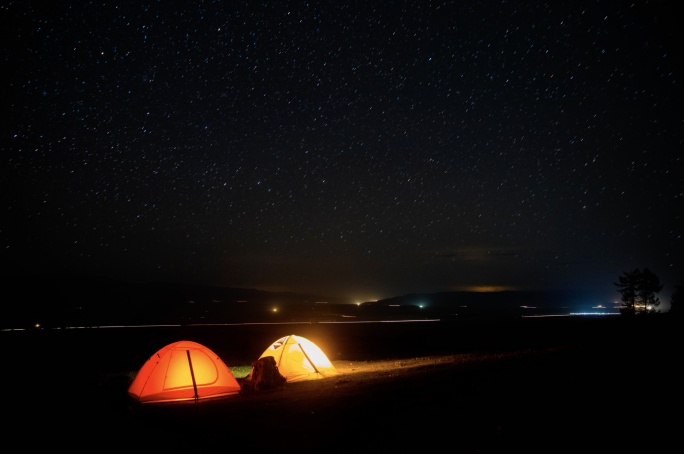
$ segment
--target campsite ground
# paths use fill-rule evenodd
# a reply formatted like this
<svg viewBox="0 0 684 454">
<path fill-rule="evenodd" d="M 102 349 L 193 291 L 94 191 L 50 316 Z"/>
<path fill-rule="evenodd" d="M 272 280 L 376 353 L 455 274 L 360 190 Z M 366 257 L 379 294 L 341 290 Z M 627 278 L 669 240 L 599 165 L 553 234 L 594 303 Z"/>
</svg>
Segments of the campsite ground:
<svg viewBox="0 0 684 454">
<path fill-rule="evenodd" d="M 63 448 L 78 451 L 108 450 L 203 451 L 248 451 L 405 452 L 437 448 L 463 452 L 499 452 L 517 450 L 532 452 L 557 452 L 635 449 L 662 452 L 679 443 L 672 414 L 681 376 L 677 362 L 679 351 L 673 343 L 678 325 L 667 318 L 639 323 L 622 320 L 552 320 L 536 322 L 453 324 L 396 324 L 377 326 L 299 326 L 177 330 L 52 333 L 1 333 L 4 347 L 12 351 L 5 356 L 2 388 L 8 397 L 2 403 L 6 422 L 2 431 L 7 444 L 37 449 Z M 190 337 L 217 351 L 229 366 L 243 364 L 246 358 L 256 358 L 264 346 L 288 329 L 324 345 L 340 375 L 323 380 L 289 383 L 279 389 L 187 404 L 142 405 L 132 402 L 125 392 L 132 374 L 150 354 L 170 340 Z"/>
</svg>

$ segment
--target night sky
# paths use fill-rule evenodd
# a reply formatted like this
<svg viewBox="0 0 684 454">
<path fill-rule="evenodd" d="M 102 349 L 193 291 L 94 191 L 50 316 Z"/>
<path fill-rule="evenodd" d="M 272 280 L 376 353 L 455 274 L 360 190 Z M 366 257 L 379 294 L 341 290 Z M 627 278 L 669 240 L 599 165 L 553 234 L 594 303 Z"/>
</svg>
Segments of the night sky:
<svg viewBox="0 0 684 454">
<path fill-rule="evenodd" d="M 674 285 L 684 282 L 684 169 L 681 152 L 684 135 L 683 80 L 680 24 L 672 2 L 579 1 L 575 2 L 462 1 L 270 1 L 1 2 L 3 89 L 0 242 L 3 266 L 13 274 L 54 273 L 92 274 L 137 281 L 180 282 L 345 296 L 351 303 L 412 293 L 476 289 L 587 289 L 617 300 L 615 281 L 624 272 L 647 267 L 664 282 L 661 300 L 669 302 Z"/>
</svg>

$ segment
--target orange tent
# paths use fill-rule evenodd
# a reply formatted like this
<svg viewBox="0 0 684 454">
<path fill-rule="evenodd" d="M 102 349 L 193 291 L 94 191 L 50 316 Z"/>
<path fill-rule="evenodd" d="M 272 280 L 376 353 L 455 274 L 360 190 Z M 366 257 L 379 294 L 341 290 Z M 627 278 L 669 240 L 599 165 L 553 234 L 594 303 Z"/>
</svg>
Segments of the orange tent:
<svg viewBox="0 0 684 454">
<path fill-rule="evenodd" d="M 136 400 L 143 403 L 195 400 L 225 396 L 239 393 L 240 386 L 231 371 L 219 357 L 208 348 L 198 343 L 190 341 L 178 341 L 162 348 L 149 358 L 138 372 L 128 389 L 128 394 Z"/>
<path fill-rule="evenodd" d="M 292 382 L 324 378 L 339 374 L 323 351 L 313 342 L 303 337 L 295 335 L 290 335 L 281 338 L 272 343 L 262 354 L 260 358 L 267 356 L 272 356 L 275 360 L 280 374 L 284 376 L 288 382 Z"/>
</svg>

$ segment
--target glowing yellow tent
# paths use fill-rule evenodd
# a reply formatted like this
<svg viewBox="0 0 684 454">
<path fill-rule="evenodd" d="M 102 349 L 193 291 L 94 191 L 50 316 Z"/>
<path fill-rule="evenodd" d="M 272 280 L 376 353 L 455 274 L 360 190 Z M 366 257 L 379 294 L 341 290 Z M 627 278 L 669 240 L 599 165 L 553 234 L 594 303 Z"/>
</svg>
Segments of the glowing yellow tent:
<svg viewBox="0 0 684 454">
<path fill-rule="evenodd" d="M 128 389 L 128 394 L 137 401 L 144 403 L 195 400 L 225 396 L 239 393 L 240 386 L 231 371 L 219 357 L 207 347 L 192 341 L 179 341 L 165 346 L 149 358 L 138 372 Z"/>
<path fill-rule="evenodd" d="M 278 367 L 278 371 L 286 378 L 287 382 L 292 382 L 324 378 L 338 374 L 337 371 L 323 351 L 313 342 L 303 337 L 295 335 L 290 335 L 281 338 L 272 343 L 263 353 L 260 357 L 272 356 L 275 360 Z"/>
</svg>

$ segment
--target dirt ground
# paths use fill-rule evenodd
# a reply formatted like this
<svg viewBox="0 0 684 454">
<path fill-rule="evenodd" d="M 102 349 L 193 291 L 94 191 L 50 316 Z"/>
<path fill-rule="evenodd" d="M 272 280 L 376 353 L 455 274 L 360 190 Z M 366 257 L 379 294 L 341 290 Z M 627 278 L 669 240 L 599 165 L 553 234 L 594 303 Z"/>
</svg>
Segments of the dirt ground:
<svg viewBox="0 0 684 454">
<path fill-rule="evenodd" d="M 23 449 L 66 449 L 74 451 L 230 452 L 235 451 L 298 453 L 307 450 L 334 452 L 406 452 L 441 449 L 457 452 L 565 452 L 640 449 L 649 452 L 666 452 L 681 441 L 675 417 L 677 394 L 671 387 L 682 380 L 678 365 L 679 350 L 671 340 L 677 338 L 678 325 L 628 326 L 622 323 L 555 322 L 530 325 L 398 325 L 374 327 L 296 327 L 296 332 L 325 345 L 339 375 L 325 379 L 290 383 L 279 389 L 182 404 L 137 404 L 125 393 L 133 372 L 156 347 L 174 339 L 191 337 L 211 346 L 226 344 L 227 363 L 244 364 L 246 358 L 257 357 L 266 344 L 281 334 L 269 326 L 247 331 L 235 330 L 98 332 L 93 335 L 79 332 L 50 335 L 20 349 L 27 336 L 3 336 L 5 372 L 0 383 L 6 395 L 2 403 L 4 418 L 3 432 L 6 442 Z M 623 345 L 630 339 L 657 339 L 659 349 L 640 341 L 627 350 Z M 244 354 L 230 356 L 239 341 Z"/>
<path fill-rule="evenodd" d="M 134 419 L 153 426 L 158 431 L 181 425 L 192 431 L 206 430 L 219 435 L 217 441 L 208 435 L 205 441 L 211 450 L 225 436 L 239 445 L 257 445 L 262 451 L 298 452 L 310 443 L 331 452 L 411 452 L 426 449 L 451 449 L 461 452 L 574 452 L 578 450 L 642 448 L 662 453 L 669 435 L 644 436 L 623 422 L 663 413 L 667 399 L 643 396 L 626 399 L 621 395 L 619 381 L 630 375 L 637 379 L 647 373 L 640 366 L 655 371 L 649 361 L 629 365 L 573 348 L 551 348 L 501 352 L 446 355 L 371 361 L 332 361 L 341 374 L 326 379 L 285 384 L 285 388 L 254 394 L 231 396 L 222 401 L 208 401 L 191 410 L 186 406 L 133 408 Z M 189 413 L 193 424 L 187 426 Z"/>
<path fill-rule="evenodd" d="M 496 361 L 508 358 L 518 358 L 534 356 L 552 352 L 552 349 L 548 351 L 542 350 L 525 350 L 512 352 L 468 354 L 445 355 L 405 358 L 395 360 L 361 361 L 348 361 L 342 360 L 332 361 L 335 368 L 340 374 L 349 379 L 375 380 L 390 377 L 394 374 L 421 373 L 428 373 L 435 372 L 439 367 L 480 363 L 490 361 Z"/>
</svg>

